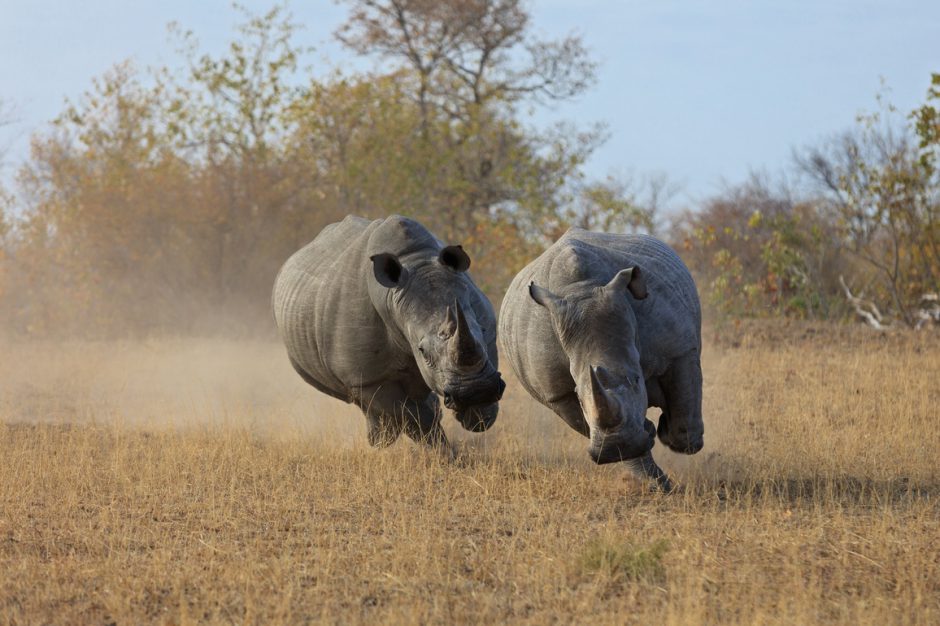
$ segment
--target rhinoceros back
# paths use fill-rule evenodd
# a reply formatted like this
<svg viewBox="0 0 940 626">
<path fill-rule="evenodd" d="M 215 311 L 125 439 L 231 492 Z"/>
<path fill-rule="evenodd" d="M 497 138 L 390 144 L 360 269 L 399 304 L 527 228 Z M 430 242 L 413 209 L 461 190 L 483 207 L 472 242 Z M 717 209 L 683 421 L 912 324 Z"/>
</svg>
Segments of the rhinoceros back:
<svg viewBox="0 0 940 626">
<path fill-rule="evenodd" d="M 640 324 L 644 359 L 652 370 L 659 369 L 672 358 L 700 345 L 701 312 L 694 281 L 678 255 L 665 243 L 647 235 L 612 235 L 573 228 L 521 271 L 513 280 L 504 299 L 499 321 L 500 351 L 511 363 L 524 387 L 539 401 L 546 403 L 574 392 L 574 381 L 570 376 L 568 359 L 556 337 L 547 311 L 529 298 L 528 285 L 532 282 L 563 297 L 571 285 L 579 283 L 606 284 L 619 270 L 633 266 L 642 267 L 652 298 L 632 303 Z"/>
<path fill-rule="evenodd" d="M 700 303 L 693 279 L 688 269 L 676 252 L 661 240 L 651 236 L 640 234 L 614 234 L 600 233 L 577 229 L 571 229 L 558 243 L 563 243 L 567 239 L 577 242 L 582 242 L 597 250 L 608 251 L 607 259 L 610 264 L 608 272 L 611 276 L 626 263 L 640 265 L 644 270 L 647 281 L 660 297 L 666 297 L 678 308 L 685 310 L 698 328 L 701 324 L 701 316 Z M 603 275 L 602 280 L 609 278 Z"/>
</svg>

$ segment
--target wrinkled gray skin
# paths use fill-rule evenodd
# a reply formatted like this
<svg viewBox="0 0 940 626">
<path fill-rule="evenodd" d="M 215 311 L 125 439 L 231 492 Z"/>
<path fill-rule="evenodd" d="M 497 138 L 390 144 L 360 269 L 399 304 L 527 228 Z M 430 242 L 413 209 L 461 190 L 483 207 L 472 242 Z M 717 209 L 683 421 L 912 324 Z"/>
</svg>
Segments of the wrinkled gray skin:
<svg viewBox="0 0 940 626">
<path fill-rule="evenodd" d="M 656 436 L 672 450 L 692 455 L 703 447 L 701 348 L 701 311 L 695 285 L 685 265 L 666 244 L 650 236 L 601 234 L 573 228 L 515 277 L 503 301 L 499 321 L 499 349 L 529 393 L 560 416 L 573 429 L 590 438 L 589 454 L 597 464 L 626 460 L 635 473 L 653 479 L 664 491 L 673 487 L 650 455 Z M 662 408 L 658 429 L 644 417 L 649 406 Z"/>
<path fill-rule="evenodd" d="M 413 440 L 451 450 L 440 425 L 439 394 L 466 430 L 485 431 L 497 417 L 498 402 L 505 386 L 497 370 L 496 323 L 492 306 L 466 273 L 470 260 L 459 246 L 444 246 L 418 222 L 397 215 L 375 221 L 352 216 L 327 227 L 309 244 L 290 257 L 279 272 L 272 296 L 274 317 L 294 369 L 308 383 L 325 394 L 358 405 L 366 415 L 369 443 L 380 448 L 395 442 L 403 430 Z"/>
</svg>

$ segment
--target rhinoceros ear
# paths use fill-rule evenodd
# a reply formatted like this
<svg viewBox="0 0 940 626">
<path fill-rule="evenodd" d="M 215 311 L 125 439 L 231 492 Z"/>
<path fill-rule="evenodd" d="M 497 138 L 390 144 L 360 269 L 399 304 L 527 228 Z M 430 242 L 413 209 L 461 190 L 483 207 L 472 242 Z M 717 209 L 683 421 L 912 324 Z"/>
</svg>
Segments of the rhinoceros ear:
<svg viewBox="0 0 940 626">
<path fill-rule="evenodd" d="M 404 282 L 407 272 L 395 255 L 387 253 L 381 253 L 370 257 L 373 264 L 373 272 L 376 280 L 385 287 L 390 288 L 397 288 Z"/>
<path fill-rule="evenodd" d="M 605 288 L 612 291 L 618 291 L 629 290 L 634 297 L 639 300 L 645 299 L 648 295 L 647 287 L 644 273 L 639 266 L 634 266 L 620 271 L 612 278 Z"/>
<path fill-rule="evenodd" d="M 563 298 L 559 297 L 550 291 L 537 285 L 533 282 L 530 282 L 528 290 L 531 298 L 540 305 L 546 308 L 553 314 L 559 314 L 567 303 Z"/>
<path fill-rule="evenodd" d="M 453 269 L 458 272 L 465 272 L 470 266 L 471 262 L 469 257 L 463 249 L 461 245 L 451 245 L 443 248 L 439 255 L 439 259 L 440 263 Z"/>
</svg>

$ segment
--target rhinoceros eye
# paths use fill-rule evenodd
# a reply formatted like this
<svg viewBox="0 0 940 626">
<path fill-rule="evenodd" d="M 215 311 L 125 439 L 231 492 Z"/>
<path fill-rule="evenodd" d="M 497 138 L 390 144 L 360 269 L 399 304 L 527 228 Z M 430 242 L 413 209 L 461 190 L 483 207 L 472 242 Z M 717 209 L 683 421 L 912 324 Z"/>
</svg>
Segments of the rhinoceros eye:
<svg viewBox="0 0 940 626">
<path fill-rule="evenodd" d="M 423 359 L 428 366 L 432 366 L 432 361 L 425 348 L 419 345 L 418 350 Z"/>
</svg>

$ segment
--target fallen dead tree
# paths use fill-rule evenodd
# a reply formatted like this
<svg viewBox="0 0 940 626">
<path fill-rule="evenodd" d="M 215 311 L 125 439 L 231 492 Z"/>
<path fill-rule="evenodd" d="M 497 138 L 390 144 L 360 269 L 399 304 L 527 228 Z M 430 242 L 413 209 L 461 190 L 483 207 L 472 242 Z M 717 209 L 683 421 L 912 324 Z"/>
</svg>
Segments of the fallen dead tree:
<svg viewBox="0 0 940 626">
<path fill-rule="evenodd" d="M 916 319 L 915 328 L 920 329 L 929 326 L 935 325 L 940 326 L 940 294 L 934 293 L 927 293 L 922 296 L 919 305 L 919 309 L 916 314 Z"/>
<path fill-rule="evenodd" d="M 849 302 L 853 307 L 855 311 L 868 325 L 877 330 L 882 331 L 890 329 L 892 325 L 891 322 L 887 322 L 875 303 L 860 296 L 853 295 L 841 274 L 839 280 Z"/>
<path fill-rule="evenodd" d="M 877 330 L 882 331 L 890 330 L 893 326 L 894 322 L 882 314 L 876 304 L 872 301 L 864 298 L 864 293 L 854 295 L 840 274 L 839 281 L 847 299 L 854 309 L 857 315 L 868 325 Z M 936 325 L 940 327 L 940 294 L 932 293 L 926 293 L 921 296 L 918 309 L 913 314 L 913 327 L 918 330 Z"/>
</svg>

